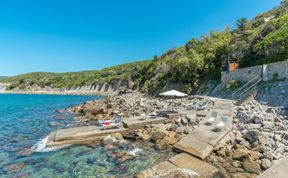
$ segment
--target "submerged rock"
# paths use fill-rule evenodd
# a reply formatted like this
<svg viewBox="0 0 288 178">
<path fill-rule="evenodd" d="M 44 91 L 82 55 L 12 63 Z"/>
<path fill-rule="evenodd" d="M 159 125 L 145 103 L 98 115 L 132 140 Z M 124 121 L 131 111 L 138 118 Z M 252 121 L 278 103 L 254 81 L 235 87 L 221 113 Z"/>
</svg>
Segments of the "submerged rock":
<svg viewBox="0 0 288 178">
<path fill-rule="evenodd" d="M 27 166 L 23 163 L 15 163 L 17 164 L 12 164 L 4 167 L 4 171 L 8 173 L 11 173 L 19 171 L 25 168 Z"/>
</svg>

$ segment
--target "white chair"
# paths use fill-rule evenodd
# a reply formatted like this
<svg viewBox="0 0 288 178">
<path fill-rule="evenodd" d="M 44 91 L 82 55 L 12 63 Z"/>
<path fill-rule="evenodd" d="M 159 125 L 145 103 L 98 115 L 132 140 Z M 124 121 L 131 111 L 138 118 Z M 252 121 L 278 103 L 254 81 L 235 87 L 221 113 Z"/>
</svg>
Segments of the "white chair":
<svg viewBox="0 0 288 178">
<path fill-rule="evenodd" d="M 215 123 L 216 118 L 218 114 L 218 112 L 213 111 L 209 119 L 208 118 L 205 124 L 208 125 L 213 125 L 211 124 Z"/>
<path fill-rule="evenodd" d="M 224 128 L 225 128 L 225 126 L 227 122 L 227 118 L 225 117 L 221 117 L 220 121 L 216 126 L 214 129 L 214 131 L 217 131 L 215 132 L 220 131 Z"/>
</svg>

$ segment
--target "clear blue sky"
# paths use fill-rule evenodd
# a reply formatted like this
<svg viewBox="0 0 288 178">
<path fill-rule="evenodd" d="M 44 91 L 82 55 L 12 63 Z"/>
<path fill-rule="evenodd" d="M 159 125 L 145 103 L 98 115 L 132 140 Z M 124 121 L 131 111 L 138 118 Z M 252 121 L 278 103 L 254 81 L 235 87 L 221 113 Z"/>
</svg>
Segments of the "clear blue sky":
<svg viewBox="0 0 288 178">
<path fill-rule="evenodd" d="M 221 30 L 228 24 L 234 25 L 236 20 L 241 17 L 251 18 L 258 14 L 278 5 L 281 0 L 190 0 L 180 0 L 176 1 L 166 0 L 87 0 L 2 0 L 0 4 L 0 75 L 12 75 L 37 71 L 62 72 L 86 70 L 100 69 L 104 67 L 150 58 L 156 54 L 160 55 L 167 50 L 184 44 L 193 37 L 197 37 L 208 32 L 212 29 Z"/>
</svg>

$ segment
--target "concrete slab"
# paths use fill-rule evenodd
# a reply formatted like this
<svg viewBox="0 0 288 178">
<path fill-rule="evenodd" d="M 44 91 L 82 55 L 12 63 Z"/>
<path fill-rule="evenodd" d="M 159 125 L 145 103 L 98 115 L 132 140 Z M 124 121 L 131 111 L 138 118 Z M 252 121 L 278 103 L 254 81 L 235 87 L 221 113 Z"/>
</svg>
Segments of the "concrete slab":
<svg viewBox="0 0 288 178">
<path fill-rule="evenodd" d="M 127 118 L 123 120 L 128 128 L 124 128 L 122 127 L 113 129 L 101 130 L 96 126 L 86 126 L 73 128 L 69 128 L 60 130 L 53 132 L 49 135 L 47 146 L 57 146 L 71 144 L 80 144 L 99 140 L 105 136 L 115 133 L 127 134 L 134 131 L 134 130 L 144 128 L 145 125 L 156 124 L 164 122 L 168 118 L 158 117 L 154 119 L 148 119 L 143 121 L 139 120 L 142 117 L 136 117 L 132 118 Z"/>
<path fill-rule="evenodd" d="M 164 121 L 168 119 L 164 117 L 158 117 L 154 119 L 139 120 L 144 117 L 134 117 L 132 118 L 125 118 L 123 122 L 125 126 L 129 128 L 129 130 L 133 130 L 145 128 L 143 127 L 146 125 L 159 124 L 164 122 Z"/>
<path fill-rule="evenodd" d="M 269 169 L 267 170 L 257 177 L 258 178 L 287 178 L 288 176 L 288 157 L 286 157 L 276 163 Z"/>
<path fill-rule="evenodd" d="M 185 136 L 187 137 L 183 137 L 179 142 L 174 145 L 173 144 L 173 149 L 177 151 L 184 152 L 192 155 L 201 159 L 204 159 L 212 152 L 213 148 L 212 146 L 207 143 L 203 142 L 193 138 L 192 136 Z"/>
<path fill-rule="evenodd" d="M 170 162 L 177 166 L 177 167 L 189 169 L 195 172 L 200 176 L 198 177 L 214 177 L 219 171 L 218 169 L 211 165 L 194 157 L 189 155 L 185 153 L 182 153 L 171 158 L 169 161 Z"/>
<path fill-rule="evenodd" d="M 173 164 L 167 161 L 163 161 L 165 162 L 162 162 L 157 165 L 152 167 L 152 169 L 154 173 L 154 175 L 157 174 L 155 175 L 159 175 L 167 173 L 175 169 L 178 169 L 176 168 L 178 167 Z"/>
<path fill-rule="evenodd" d="M 86 126 L 82 127 L 72 128 L 62 130 L 58 130 L 55 135 L 54 141 L 62 141 L 74 139 L 85 139 L 92 136 L 103 136 L 118 132 L 121 133 L 126 131 L 128 129 L 123 128 L 115 129 L 100 130 L 98 127 L 94 126 Z"/>
<path fill-rule="evenodd" d="M 200 140 L 209 144 L 212 146 L 214 146 L 227 134 L 232 130 L 233 126 L 233 115 L 229 112 L 225 112 L 218 110 L 211 110 L 209 114 L 207 115 L 206 119 L 201 122 L 197 128 L 195 128 L 191 134 L 194 139 Z M 218 112 L 218 115 L 216 119 L 215 124 L 207 126 L 205 124 L 207 120 L 211 115 L 211 113 L 214 111 Z M 216 132 L 214 130 L 216 127 L 217 123 L 219 123 L 222 116 L 227 118 L 227 121 L 224 128 L 220 131 Z"/>
<path fill-rule="evenodd" d="M 105 136 L 115 133 L 119 133 L 123 134 L 129 131 L 127 130 L 129 129 L 124 128 L 105 130 L 101 131 L 100 129 L 95 126 L 86 126 L 84 127 L 72 128 L 60 130 L 51 133 L 48 138 L 47 147 L 58 146 L 64 145 L 79 144 L 86 143 L 99 140 Z"/>
</svg>

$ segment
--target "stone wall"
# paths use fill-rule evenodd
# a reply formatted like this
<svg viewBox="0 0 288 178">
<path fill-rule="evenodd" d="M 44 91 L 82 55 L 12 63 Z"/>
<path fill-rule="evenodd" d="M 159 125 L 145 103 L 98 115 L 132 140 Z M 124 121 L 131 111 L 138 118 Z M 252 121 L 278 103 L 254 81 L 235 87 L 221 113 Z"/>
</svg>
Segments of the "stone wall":
<svg viewBox="0 0 288 178">
<path fill-rule="evenodd" d="M 221 72 L 221 80 L 222 84 L 226 84 L 230 82 L 232 80 L 241 81 L 239 82 L 245 83 L 257 76 L 261 77 L 262 75 L 263 65 L 259 65 L 257 66 L 249 67 L 240 69 L 233 71 L 228 72 L 228 71 Z M 276 74 L 278 75 L 278 79 L 288 78 L 288 60 L 285 60 L 285 61 L 268 64 L 267 63 L 267 68 L 268 80 L 272 80 Z"/>
<path fill-rule="evenodd" d="M 278 75 L 278 79 L 288 79 L 288 60 L 284 61 L 270 64 L 268 66 L 268 76 L 269 80 L 273 79 L 273 75 L 276 74 Z"/>
</svg>

